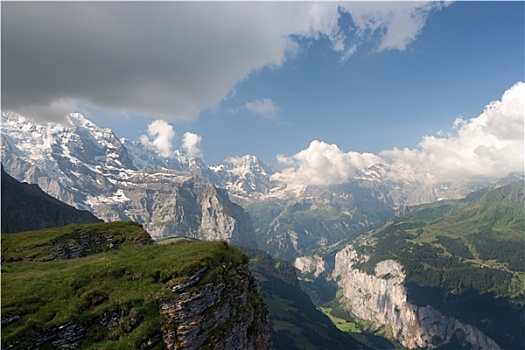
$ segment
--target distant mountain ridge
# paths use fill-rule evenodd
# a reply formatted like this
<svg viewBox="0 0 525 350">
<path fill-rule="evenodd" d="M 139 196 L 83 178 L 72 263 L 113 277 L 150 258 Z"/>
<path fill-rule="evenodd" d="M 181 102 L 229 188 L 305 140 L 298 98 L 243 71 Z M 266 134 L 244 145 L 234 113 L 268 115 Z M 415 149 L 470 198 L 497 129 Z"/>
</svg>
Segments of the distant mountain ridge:
<svg viewBox="0 0 525 350">
<path fill-rule="evenodd" d="M 12 112 L 7 112 L 2 114 L 2 158 L 6 168 L 18 178 L 22 175 L 24 181 L 33 183 L 43 174 L 33 175 L 28 168 L 35 165 L 45 174 L 54 178 L 78 180 L 75 176 L 76 167 L 84 170 L 81 163 L 95 172 L 102 172 L 103 176 L 117 175 L 128 170 L 153 169 L 167 169 L 191 172 L 209 180 L 219 187 L 226 188 L 236 201 L 247 203 L 269 198 L 284 199 L 305 195 L 311 186 L 293 187 L 274 176 L 278 171 L 262 162 L 255 156 L 231 157 L 223 164 L 209 167 L 201 157 L 190 157 L 178 149 L 169 157 L 161 156 L 138 141 L 131 141 L 125 138 L 118 139 L 110 129 L 97 126 L 79 113 L 72 113 L 67 117 L 66 122 L 39 124 Z M 378 164 L 366 169 L 357 169 L 353 180 L 367 187 L 374 186 L 384 186 L 383 193 L 390 197 L 394 206 L 411 205 L 443 199 L 461 198 L 478 188 L 484 187 L 485 183 L 477 186 L 472 183 L 449 182 L 432 185 L 417 183 L 390 183 L 384 179 L 387 170 L 385 166 Z M 52 169 L 56 163 L 59 169 Z M 66 181 L 65 186 L 72 181 Z"/>
<path fill-rule="evenodd" d="M 242 216 L 238 222 L 247 222 L 247 216 L 237 209 L 230 210 L 234 202 L 240 204 L 249 211 L 255 223 L 259 244 L 272 254 L 290 259 L 307 251 L 359 233 L 386 220 L 393 212 L 405 206 L 435 201 L 439 199 L 460 198 L 489 184 L 476 182 L 456 182 L 433 184 L 386 181 L 387 167 L 380 164 L 364 169 L 357 169 L 355 175 L 347 184 L 330 186 L 299 186 L 284 182 L 278 171 L 251 155 L 229 158 L 223 165 L 208 166 L 201 157 L 190 157 L 179 149 L 169 157 L 163 157 L 140 142 L 117 138 L 110 129 L 99 127 L 80 114 L 72 113 L 64 123 L 37 124 L 17 114 L 8 112 L 2 115 L 2 161 L 8 173 L 18 180 L 37 184 L 48 194 L 80 209 L 89 210 L 105 220 L 137 220 L 158 238 L 167 237 L 177 214 L 159 213 L 159 209 L 169 207 L 174 194 L 169 184 L 176 179 L 175 183 L 198 182 L 207 181 L 227 191 L 228 200 L 217 200 L 218 205 L 226 209 L 215 208 L 223 219 L 206 219 L 207 204 L 202 203 L 192 220 L 208 221 L 208 227 L 223 233 L 229 230 L 223 213 L 235 213 Z M 306 231 L 299 226 L 298 215 L 317 214 L 315 231 Z M 296 204 L 309 209 L 303 213 L 298 212 Z M 342 214 L 339 218 L 329 215 L 335 210 Z M 331 237 L 325 237 L 327 232 L 339 232 Z M 149 187 L 156 190 L 155 194 L 148 191 Z M 296 213 L 291 217 L 286 216 L 292 212 Z M 220 237 L 231 237 L 220 233 Z M 248 235 L 253 236 L 251 228 Z"/>
<path fill-rule="evenodd" d="M 102 221 L 88 211 L 82 211 L 59 201 L 45 193 L 36 185 L 32 185 L 25 183 L 21 183 L 7 174 L 1 167 L 1 233 L 8 233 L 18 232 L 57 227 L 75 223 L 78 224 L 96 223 Z"/>
</svg>

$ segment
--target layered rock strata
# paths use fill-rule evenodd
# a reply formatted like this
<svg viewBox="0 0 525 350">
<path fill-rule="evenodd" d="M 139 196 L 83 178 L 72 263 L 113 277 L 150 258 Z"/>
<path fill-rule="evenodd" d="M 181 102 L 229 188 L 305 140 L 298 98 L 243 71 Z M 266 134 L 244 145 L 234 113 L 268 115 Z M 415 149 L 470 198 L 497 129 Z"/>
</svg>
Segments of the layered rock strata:
<svg viewBox="0 0 525 350">
<path fill-rule="evenodd" d="M 162 301 L 160 305 L 161 313 L 168 316 L 168 326 L 162 337 L 167 349 L 272 349 L 271 332 L 269 325 L 269 313 L 266 305 L 257 293 L 258 287 L 256 281 L 249 271 L 247 265 L 241 265 L 236 267 L 224 267 L 224 272 L 215 279 L 201 286 L 197 289 L 192 289 L 206 272 L 206 268 L 196 272 L 186 284 L 173 286 L 174 298 Z M 232 271 L 236 271 L 233 276 L 228 276 Z"/>
</svg>

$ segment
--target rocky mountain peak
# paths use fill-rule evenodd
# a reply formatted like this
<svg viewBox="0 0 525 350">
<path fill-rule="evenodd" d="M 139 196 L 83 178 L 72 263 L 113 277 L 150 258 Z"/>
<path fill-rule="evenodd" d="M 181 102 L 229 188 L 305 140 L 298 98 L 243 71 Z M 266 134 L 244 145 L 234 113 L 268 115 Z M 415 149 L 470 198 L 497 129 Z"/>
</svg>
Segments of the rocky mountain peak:
<svg viewBox="0 0 525 350">
<path fill-rule="evenodd" d="M 248 202 L 269 194 L 272 189 L 276 187 L 276 182 L 272 177 L 277 171 L 273 168 L 263 163 L 258 157 L 251 155 L 245 155 L 241 157 L 231 157 L 225 160 L 225 164 L 217 166 L 210 166 L 209 168 L 215 175 L 216 181 L 221 187 L 225 187 L 234 198 L 243 203 Z"/>
</svg>

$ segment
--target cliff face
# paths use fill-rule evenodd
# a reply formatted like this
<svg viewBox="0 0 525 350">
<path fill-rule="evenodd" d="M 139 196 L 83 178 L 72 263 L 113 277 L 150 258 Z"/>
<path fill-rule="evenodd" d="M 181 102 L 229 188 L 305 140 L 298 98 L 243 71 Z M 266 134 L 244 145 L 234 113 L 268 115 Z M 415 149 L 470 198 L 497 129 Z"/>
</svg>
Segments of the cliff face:
<svg viewBox="0 0 525 350">
<path fill-rule="evenodd" d="M 333 350 L 360 349 L 370 349 L 368 347 L 356 339 L 349 333 L 339 330 L 312 302 L 310 298 L 303 290 L 297 277 L 296 270 L 290 262 L 273 258 L 267 253 L 253 249 L 249 249 L 244 251 L 250 258 L 250 269 L 260 284 L 262 297 L 268 302 L 270 313 L 270 322 L 275 349 L 309 349 L 314 350 L 329 349 Z"/>
<path fill-rule="evenodd" d="M 175 205 L 177 209 L 174 216 L 175 221 L 190 227 L 190 236 L 201 239 L 212 240 L 225 240 L 241 246 L 256 247 L 255 232 L 248 214 L 238 205 L 231 202 L 226 191 L 215 187 L 214 185 L 206 181 L 197 181 L 194 183 L 188 183 L 183 186 L 179 187 L 175 193 Z M 190 205 L 186 208 L 185 203 Z M 192 217 L 196 220 L 191 222 Z"/>
<path fill-rule="evenodd" d="M 296 258 L 294 262 L 294 266 L 302 273 L 308 273 L 313 275 L 313 277 L 318 278 L 322 273 L 326 271 L 326 264 L 322 257 L 318 255 L 314 255 L 312 256 L 304 256 Z"/>
<path fill-rule="evenodd" d="M 255 233 L 248 213 L 240 206 L 230 201 L 226 192 L 216 187 L 211 183 L 189 173 L 176 171 L 158 171 L 142 170 L 129 175 L 123 183 L 114 184 L 118 189 L 110 196 L 89 197 L 88 202 L 93 211 L 100 217 L 108 221 L 123 220 L 130 220 L 142 223 L 151 236 L 156 240 L 174 237 L 187 237 L 208 240 L 222 240 L 241 246 L 256 247 Z"/>
<path fill-rule="evenodd" d="M 350 245 L 336 254 L 333 276 L 342 289 L 346 299 L 351 307 L 351 312 L 359 318 L 370 321 L 377 327 L 390 326 L 394 337 L 404 346 L 411 348 L 433 348 L 453 342 L 465 346 L 484 349 L 501 349 L 496 343 L 476 328 L 461 322 L 454 318 L 442 314 L 437 310 L 429 306 L 419 307 L 410 303 L 407 298 L 407 291 L 404 285 L 405 277 L 402 266 L 394 260 L 387 260 L 379 262 L 376 266 L 374 275 L 370 275 L 359 270 L 354 265 L 366 259 L 366 256 L 360 256 Z"/>
<path fill-rule="evenodd" d="M 246 265 L 242 265 L 225 270 L 226 275 L 234 270 L 235 274 L 223 281 L 224 274 L 193 291 L 187 289 L 197 283 L 206 272 L 206 268 L 200 270 L 190 277 L 190 282 L 172 287 L 174 297 L 160 302 L 161 313 L 168 316 L 168 327 L 162 336 L 167 349 L 272 349 L 271 332 L 269 325 L 269 315 L 267 307 L 257 293 L 258 287 L 256 281 L 250 273 Z"/>
<path fill-rule="evenodd" d="M 153 333 L 140 343 L 138 348 L 148 349 L 157 344 L 164 343 L 163 349 L 225 349 L 268 350 L 273 348 L 268 309 L 257 292 L 257 284 L 245 265 L 233 267 L 235 274 L 226 282 L 218 282 L 218 279 L 190 291 L 185 290 L 199 282 L 207 269 L 199 270 L 190 276 L 191 283 L 173 286 L 173 297 L 159 302 L 159 312 L 168 317 L 162 331 Z M 64 349 L 77 349 L 93 329 L 98 327 L 98 332 L 110 332 L 116 328 L 132 330 L 143 321 L 143 317 L 132 310 L 118 312 L 111 312 L 95 319 L 88 325 L 75 321 L 71 321 L 49 330 L 36 331 L 32 344 L 36 349 L 49 342 L 53 347 Z M 2 327 L 18 320 L 20 315 L 2 318 Z M 14 343 L 14 349 L 18 348 Z"/>
</svg>

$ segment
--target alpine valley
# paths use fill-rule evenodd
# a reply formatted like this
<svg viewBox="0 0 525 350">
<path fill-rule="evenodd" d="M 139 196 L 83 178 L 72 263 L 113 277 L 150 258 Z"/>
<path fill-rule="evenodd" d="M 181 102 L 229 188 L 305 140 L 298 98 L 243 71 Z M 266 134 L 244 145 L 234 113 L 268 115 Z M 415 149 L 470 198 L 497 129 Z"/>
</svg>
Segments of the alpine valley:
<svg viewBox="0 0 525 350">
<path fill-rule="evenodd" d="M 165 158 L 139 141 L 120 139 L 109 129 L 98 126 L 80 114 L 70 114 L 64 122 L 39 124 L 15 113 L 7 112 L 2 114 L 2 165 L 6 173 L 18 181 L 38 185 L 45 193 L 79 210 L 88 211 L 105 222 L 132 221 L 141 225 L 153 241 L 162 242 L 178 237 L 210 241 L 224 241 L 240 247 L 250 259 L 250 269 L 262 288 L 261 293 L 269 307 L 269 322 L 275 347 L 284 349 L 351 348 L 512 349 L 525 348 L 525 234 L 523 174 L 512 174 L 496 183 L 483 181 L 430 183 L 389 180 L 387 165 L 378 163 L 370 167 L 357 169 L 354 176 L 341 185 L 296 186 L 286 182 L 279 172 L 252 155 L 233 158 L 220 165 L 208 166 L 201 157 L 192 157 L 180 150 Z M 267 317 L 257 298 L 245 291 L 254 283 L 250 278 L 235 285 L 257 311 L 246 315 L 246 319 Z M 246 272 L 247 265 L 235 249 L 228 261 L 228 269 Z M 243 340 L 252 344 L 262 339 L 268 347 L 267 325 L 263 325 L 256 337 Z M 156 334 L 157 340 L 169 334 Z"/>
</svg>

